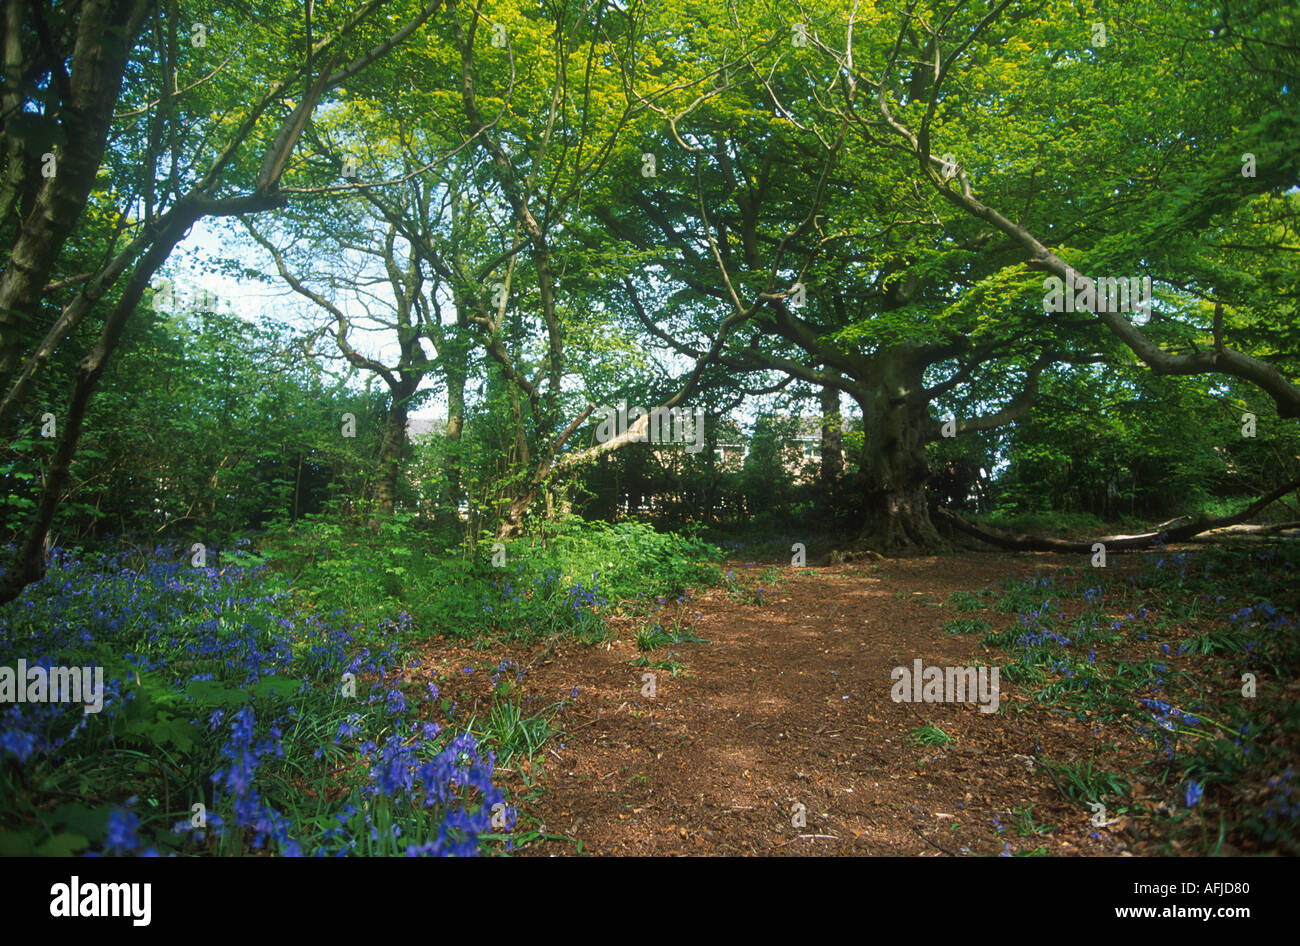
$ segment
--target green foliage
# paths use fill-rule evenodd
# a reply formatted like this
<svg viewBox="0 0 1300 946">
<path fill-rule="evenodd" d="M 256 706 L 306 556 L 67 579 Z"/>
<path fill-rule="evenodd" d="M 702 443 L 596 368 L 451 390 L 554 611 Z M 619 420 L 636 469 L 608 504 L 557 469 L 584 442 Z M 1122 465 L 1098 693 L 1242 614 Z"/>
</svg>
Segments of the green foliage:
<svg viewBox="0 0 1300 946">
<path fill-rule="evenodd" d="M 909 740 L 919 745 L 932 746 L 943 746 L 956 741 L 956 737 L 947 733 L 936 724 L 931 721 L 924 725 L 913 730 L 909 734 Z"/>
<path fill-rule="evenodd" d="M 1105 524 L 1234 511 L 1296 475 L 1300 428 L 1277 402 L 1300 371 L 1296 13 L 1286 0 L 1217 5 L 1136 0 L 1098 10 L 1059 0 L 987 17 L 979 5 L 721 4 L 490 3 L 447 8 L 387 50 L 386 32 L 421 8 L 412 0 L 356 11 L 265 0 L 230 7 L 198 0 L 182 9 L 147 4 L 136 35 L 77 16 L 78 5 L 12 5 L 23 62 L 1 132 L 0 241 L 11 250 L 0 284 L 0 396 L 15 395 L 0 449 L 0 542 L 20 542 L 36 522 L 28 564 L 38 565 L 48 508 L 50 545 L 121 552 L 121 568 L 143 573 L 158 543 L 217 548 L 251 536 L 257 552 L 224 555 L 212 569 L 265 569 L 228 604 L 190 574 L 174 578 L 175 607 L 137 608 L 132 580 L 106 571 L 95 609 L 44 583 L 57 604 L 9 613 L 9 643 L 75 624 L 94 642 L 59 641 L 63 658 L 100 664 L 133 695 L 110 719 L 49 721 L 48 739 L 74 739 L 81 766 L 38 761 L 23 783 L 6 767 L 3 853 L 99 853 L 109 800 L 138 784 L 148 833 L 168 852 L 187 850 L 165 824 L 210 790 L 226 731 L 207 720 L 249 708 L 261 740 L 295 706 L 284 761 L 267 766 L 263 794 L 332 853 L 336 820 L 365 853 L 397 852 L 393 827 L 427 838 L 441 815 L 367 797 L 366 753 L 339 743 L 338 661 L 435 634 L 474 643 L 608 640 L 610 612 L 634 613 L 642 666 L 681 669 L 651 652 L 701 640 L 681 613 L 698 588 L 720 582 L 738 604 L 769 603 L 798 531 L 897 524 L 900 492 L 975 508 L 1004 529 L 1099 534 Z M 1209 786 L 1208 807 L 1234 778 L 1268 796 L 1239 822 L 1261 844 L 1296 846 L 1289 768 L 1298 714 L 1283 700 L 1260 698 L 1272 733 L 1218 691 L 1247 667 L 1287 680 L 1297 672 L 1290 546 L 1145 561 L 1128 587 L 1105 575 L 1042 576 L 948 599 L 958 613 L 1017 612 L 1008 628 L 974 615 L 943 626 L 1008 652 L 1003 675 L 1041 705 L 1139 729 L 1181 779 Z M 1083 274 L 1153 276 L 1156 304 L 1139 324 L 1149 345 L 1178 360 L 1211 354 L 1205 374 L 1155 373 L 1095 317 L 1046 312 L 1037 240 Z M 699 452 L 636 442 L 597 457 L 588 404 L 665 403 L 686 386 L 707 422 Z M 223 276 L 248 289 L 293 282 L 312 306 L 293 311 L 267 295 L 231 314 L 180 284 L 138 295 L 201 209 L 256 223 L 275 243 L 212 230 L 171 268 L 201 291 Z M 814 481 L 819 465 L 789 447 L 824 387 L 856 405 L 839 480 Z M 528 717 L 508 688 L 474 724 L 505 758 L 531 758 L 555 729 L 549 716 Z M 712 529 L 737 525 L 779 569 L 718 572 Z M 988 417 L 1013 404 L 1038 369 L 1033 407 L 1013 423 L 938 437 L 936 419 Z M 1078 801 L 1123 791 L 1123 780 L 1088 763 L 1054 770 Z M 305 111 L 302 70 L 364 64 Z M 448 413 L 447 429 L 408 445 L 398 421 L 424 407 Z M 276 653 L 264 674 L 194 653 L 219 645 Z M 393 735 L 404 714 L 368 706 L 356 726 L 365 739 Z M 126 74 L 89 84 L 78 77 L 123 39 Z M 44 418 L 80 434 L 65 482 Z M 960 163 L 959 183 L 933 181 L 922 147 Z M 75 387 L 98 378 L 83 423 L 67 425 Z M 1273 397 L 1244 375 L 1242 366 L 1278 371 Z M 1113 42 L 1090 45 L 1091 19 L 1104 13 Z M 231 832 L 206 849 L 244 853 L 248 838 Z M 91 102 L 65 102 L 68 69 Z M 358 187 L 341 183 L 345 156 L 358 159 Z M 815 43 L 788 43 L 792 22 L 807 24 Z M 65 170 L 36 178 L 47 147 Z M 918 739 L 936 745 L 952 738 L 931 724 Z M 185 41 L 194 24 L 211 33 L 210 46 Z M 1217 668 L 1220 679 L 1181 664 L 1187 656 Z M 1294 519 L 1293 496 L 1266 515 Z M 336 811 L 334 787 L 362 805 Z M 321 658 L 322 637 L 349 641 Z"/>
<path fill-rule="evenodd" d="M 1036 824 L 1033 815 L 1033 805 L 1028 805 L 1015 809 L 1012 813 L 1015 819 L 1017 832 L 1021 837 L 1049 834 L 1056 830 L 1054 826 Z"/>
<path fill-rule="evenodd" d="M 664 659 L 653 661 L 644 654 L 630 661 L 631 666 L 637 669 L 650 668 L 670 671 L 671 675 L 674 679 L 686 669 L 686 665 L 677 659 L 676 655 L 672 654 Z"/>
<path fill-rule="evenodd" d="M 1244 506 L 1245 498 L 1277 485 L 1287 471 L 1277 468 L 1277 451 L 1300 451 L 1300 432 L 1280 421 L 1271 406 L 1251 397 L 1241 384 L 1198 379 L 1173 380 L 1126 372 L 1087 370 L 1048 380 L 1032 419 L 1017 425 L 1004 442 L 1009 468 L 997 479 L 994 525 L 1014 531 L 1057 530 L 1096 533 L 1104 528 L 1103 520 L 1151 519 Z M 1248 403 L 1257 414 L 1257 428 L 1266 434 L 1243 438 L 1240 418 Z"/>
<path fill-rule="evenodd" d="M 200 309 L 166 317 L 142 310 L 93 400 L 67 501 L 60 506 L 53 533 L 64 541 L 118 541 L 126 535 L 146 534 L 163 541 L 223 544 L 279 515 L 290 518 L 321 510 L 334 492 L 359 494 L 374 439 L 371 407 L 353 394 L 327 391 L 309 366 L 296 363 L 289 338 L 269 328 L 254 326 L 232 315 Z M 11 484 L 0 507 L 0 535 L 16 533 L 34 502 L 31 488 L 46 475 L 54 441 L 39 436 L 40 424 L 28 428 L 0 459 L 0 482 Z M 340 437 L 340 416 L 349 411 L 358 417 L 358 438 Z"/>
<path fill-rule="evenodd" d="M 268 562 L 292 577 L 298 594 L 322 611 L 342 610 L 372 627 L 409 615 L 412 632 L 464 638 L 533 641 L 565 634 L 591 644 L 606 638 L 607 628 L 600 614 L 623 601 L 684 598 L 692 588 L 716 582 L 718 570 L 707 562 L 717 551 L 699 540 L 657 532 L 643 524 L 562 523 L 543 541 L 530 538 L 504 544 L 504 564 L 495 568 L 491 546 L 449 551 L 423 532 L 411 515 L 402 512 L 383 523 L 379 532 L 345 525 L 326 515 L 308 517 L 298 525 L 282 523 L 269 532 L 262 547 Z"/>
<path fill-rule="evenodd" d="M 749 511 L 754 515 L 786 510 L 792 491 L 791 475 L 788 471 L 782 445 L 794 432 L 792 422 L 764 414 L 757 420 L 741 473 L 741 486 Z"/>
<path fill-rule="evenodd" d="M 494 691 L 488 715 L 480 727 L 470 726 L 495 748 L 499 763 L 504 766 L 512 765 L 516 757 L 526 757 L 530 762 L 554 731 L 550 720 L 559 709 L 558 705 L 551 708 L 550 716 L 540 714 L 531 716 L 526 715 L 521 704 L 521 696 L 517 689 L 508 686 Z"/>
<path fill-rule="evenodd" d="M 967 612 L 979 610 L 987 606 L 981 599 L 987 596 L 987 592 L 979 592 L 975 593 L 963 591 L 959 591 L 950 596 L 949 601 L 961 612 Z"/>
<path fill-rule="evenodd" d="M 1128 781 L 1118 774 L 1104 770 L 1090 757 L 1077 763 L 1055 765 L 1047 763 L 1062 785 L 1068 797 L 1081 804 L 1100 801 L 1125 795 L 1131 789 Z"/>
<path fill-rule="evenodd" d="M 646 651 L 651 651 L 675 642 L 672 634 L 666 631 L 659 624 L 651 624 L 638 629 L 636 636 L 636 643 L 639 650 Z"/>
<path fill-rule="evenodd" d="M 970 618 L 966 619 L 957 619 L 947 622 L 943 628 L 946 633 L 953 634 L 979 633 L 991 629 L 989 623 L 982 618 Z"/>
<path fill-rule="evenodd" d="M 762 606 L 764 602 L 764 597 L 770 595 L 771 587 L 758 576 L 747 571 L 754 566 L 751 562 L 746 564 L 746 572 L 738 576 L 735 569 L 729 569 L 722 575 L 727 595 L 734 601 L 740 604 Z"/>
</svg>

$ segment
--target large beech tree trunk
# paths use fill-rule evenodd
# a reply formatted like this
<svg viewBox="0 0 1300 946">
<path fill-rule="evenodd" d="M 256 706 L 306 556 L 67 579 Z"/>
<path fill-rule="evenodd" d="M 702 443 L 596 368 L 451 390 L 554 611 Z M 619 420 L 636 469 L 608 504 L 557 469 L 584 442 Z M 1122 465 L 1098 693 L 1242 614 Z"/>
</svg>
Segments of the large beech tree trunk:
<svg viewBox="0 0 1300 946">
<path fill-rule="evenodd" d="M 930 472 L 925 449 L 932 424 L 923 392 L 923 363 L 907 345 L 882 350 L 876 357 L 869 376 L 873 382 L 859 401 L 864 414 L 864 439 L 860 464 L 864 506 L 862 529 L 856 544 L 884 556 L 932 553 L 946 546 L 930 520 L 925 489 Z"/>
</svg>

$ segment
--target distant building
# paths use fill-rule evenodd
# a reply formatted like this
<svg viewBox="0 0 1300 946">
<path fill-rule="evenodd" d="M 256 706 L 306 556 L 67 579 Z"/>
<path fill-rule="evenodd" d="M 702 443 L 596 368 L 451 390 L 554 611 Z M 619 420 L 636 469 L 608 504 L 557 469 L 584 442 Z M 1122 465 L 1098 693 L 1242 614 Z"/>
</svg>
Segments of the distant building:
<svg viewBox="0 0 1300 946">
<path fill-rule="evenodd" d="M 820 416 L 775 417 L 778 430 L 789 430 L 788 434 L 780 437 L 783 467 L 792 475 L 796 483 L 806 483 L 815 480 L 822 455 L 822 420 Z"/>
<path fill-rule="evenodd" d="M 425 418 L 409 417 L 407 424 L 407 437 L 413 443 L 435 434 L 445 433 L 448 420 L 444 417 Z"/>
<path fill-rule="evenodd" d="M 772 418 L 780 445 L 782 465 L 795 484 L 804 485 L 816 481 L 822 457 L 822 420 L 820 416 L 778 415 Z M 721 473 L 737 474 L 742 471 L 750 452 L 752 438 L 730 417 L 718 419 L 709 418 L 705 421 L 713 427 L 706 432 L 705 443 L 712 439 L 716 469 Z M 641 449 L 649 449 L 661 469 L 671 474 L 683 474 L 687 467 L 701 462 L 703 454 L 687 452 L 685 444 L 647 443 Z M 406 434 L 413 445 L 445 431 L 447 422 L 444 417 L 421 418 L 412 417 L 408 421 Z M 625 514 L 653 512 L 658 504 L 653 493 L 639 496 L 625 495 L 617 507 Z M 861 428 L 860 418 L 843 418 L 843 432 Z M 637 449 L 635 442 L 622 449 Z M 462 519 L 467 511 L 462 499 Z"/>
<path fill-rule="evenodd" d="M 774 419 L 778 432 L 783 466 L 796 483 L 807 483 L 815 479 L 822 455 L 822 422 L 819 416 L 779 416 Z M 725 472 L 739 473 L 749 455 L 752 438 L 744 433 L 736 423 L 729 418 L 717 422 L 716 442 L 714 453 L 718 468 Z M 675 469 L 685 454 L 681 446 L 666 445 L 651 445 L 656 458 L 666 469 Z M 853 425 L 853 419 L 843 421 L 843 430 L 848 431 Z"/>
</svg>

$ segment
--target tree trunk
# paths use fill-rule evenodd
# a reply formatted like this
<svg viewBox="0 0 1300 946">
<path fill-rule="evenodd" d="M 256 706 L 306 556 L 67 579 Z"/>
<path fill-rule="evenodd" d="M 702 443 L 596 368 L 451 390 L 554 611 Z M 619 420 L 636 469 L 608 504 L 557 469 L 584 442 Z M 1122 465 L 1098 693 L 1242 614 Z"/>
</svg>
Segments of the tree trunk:
<svg viewBox="0 0 1300 946">
<path fill-rule="evenodd" d="M 468 349 L 464 343 L 457 339 L 452 353 L 445 368 L 444 374 L 447 388 L 448 410 L 446 436 L 451 446 L 447 474 L 448 498 L 451 504 L 453 518 L 457 517 L 461 491 L 463 458 L 459 446 L 463 434 L 465 417 L 465 389 L 467 374 L 466 362 Z"/>
<path fill-rule="evenodd" d="M 828 494 L 843 475 L 843 447 L 840 391 L 832 387 L 824 387 L 819 396 L 821 412 L 821 460 L 819 470 L 819 477 Z"/>
<path fill-rule="evenodd" d="M 66 67 L 66 94 L 70 94 L 58 110 L 59 126 L 67 141 L 58 151 L 57 173 L 42 181 L 34 205 L 25 216 L 0 279 L 0 378 L 6 389 L 21 360 L 23 341 L 39 311 L 42 290 L 85 206 L 101 164 L 130 49 L 142 22 L 146 5 L 120 0 L 98 0 L 84 5 L 75 24 L 75 37 Z M 8 31 L 22 24 L 17 5 L 11 3 L 6 25 Z M 5 95 L 6 112 L 17 106 L 14 88 Z M 2 197 L 7 210 L 14 202 L 8 191 Z M 35 161 L 20 166 L 31 172 L 39 165 Z M 8 62 L 6 72 L 13 72 L 14 62 Z M 12 178 L 16 165 L 7 168 Z"/>
<path fill-rule="evenodd" d="M 141 258 L 116 303 L 107 315 L 95 347 L 76 365 L 66 417 L 62 421 L 57 443 L 35 512 L 19 549 L 0 582 L 0 605 L 17 598 L 25 586 L 41 579 L 45 572 L 45 550 L 48 531 L 69 476 L 88 406 L 109 358 L 117 348 L 126 324 L 136 308 L 150 279 L 198 217 L 198 213 L 186 208 L 185 214 L 178 213 Z"/>
<path fill-rule="evenodd" d="M 449 409 L 445 434 L 451 441 L 459 441 L 463 434 L 465 405 L 464 398 L 464 380 L 462 376 L 457 387 L 449 386 L 448 395 Z"/>
<path fill-rule="evenodd" d="M 833 533 L 838 534 L 843 517 L 841 486 L 844 471 L 843 438 L 840 390 L 827 386 L 822 388 L 819 397 L 821 420 L 820 440 L 821 454 L 817 474 L 818 489 L 826 510 L 826 519 Z"/>
<path fill-rule="evenodd" d="M 299 451 L 297 461 L 297 470 L 293 495 L 292 512 L 292 521 L 297 522 L 299 517 L 298 513 L 302 474 L 303 454 Z"/>
<path fill-rule="evenodd" d="M 923 390 L 923 364 L 907 344 L 886 349 L 875 356 L 870 376 L 872 383 L 861 402 L 864 418 L 864 440 L 860 466 L 864 504 L 862 529 L 857 544 L 882 555 L 930 554 L 946 546 L 930 520 L 924 487 L 930 473 L 925 449 L 931 423 Z"/>
<path fill-rule="evenodd" d="M 509 540 L 519 537 L 523 531 L 523 518 L 538 495 L 538 490 L 534 487 L 523 486 L 524 493 L 510 500 L 505 515 L 502 519 L 498 528 L 497 537 L 501 540 Z"/>
<path fill-rule="evenodd" d="M 394 511 L 402 457 L 405 445 L 408 416 L 406 396 L 395 391 L 386 420 L 379 454 L 378 471 L 375 492 L 376 516 L 391 516 Z"/>
</svg>

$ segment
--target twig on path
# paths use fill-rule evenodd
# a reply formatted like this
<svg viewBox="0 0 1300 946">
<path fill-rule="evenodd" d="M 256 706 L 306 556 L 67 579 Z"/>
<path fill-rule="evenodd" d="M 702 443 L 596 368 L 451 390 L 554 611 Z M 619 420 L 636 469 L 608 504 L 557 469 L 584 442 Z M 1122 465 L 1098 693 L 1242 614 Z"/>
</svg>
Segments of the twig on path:
<svg viewBox="0 0 1300 946">
<path fill-rule="evenodd" d="M 923 719 L 919 714 L 910 701 L 902 703 L 922 725 L 928 725 L 929 721 Z"/>
<path fill-rule="evenodd" d="M 924 840 L 946 855 L 953 857 L 957 857 L 958 855 L 940 845 L 928 837 L 916 825 L 912 825 L 913 829 L 916 834 Z"/>
<path fill-rule="evenodd" d="M 599 721 L 611 718 L 616 715 L 621 711 L 628 708 L 628 704 L 624 702 L 615 710 L 611 713 L 603 714 L 599 714 L 591 719 L 577 726 L 571 728 L 566 732 L 571 733 Z"/>
</svg>

